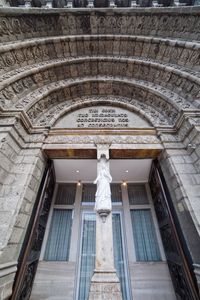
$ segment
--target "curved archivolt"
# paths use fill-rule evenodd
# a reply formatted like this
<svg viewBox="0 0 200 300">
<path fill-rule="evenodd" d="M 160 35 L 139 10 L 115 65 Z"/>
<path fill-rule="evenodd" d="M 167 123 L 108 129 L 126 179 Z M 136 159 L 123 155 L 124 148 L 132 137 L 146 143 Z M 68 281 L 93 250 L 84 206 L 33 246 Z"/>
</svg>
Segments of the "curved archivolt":
<svg viewBox="0 0 200 300">
<path fill-rule="evenodd" d="M 47 126 L 53 122 L 51 118 L 55 115 L 57 111 L 61 111 L 63 109 L 70 108 L 74 104 L 78 104 L 84 102 L 84 98 L 88 96 L 92 96 L 90 101 L 95 102 L 99 96 L 106 99 L 112 96 L 113 102 L 117 101 L 131 105 L 142 111 L 147 115 L 154 117 L 154 125 L 173 125 L 177 119 L 179 115 L 178 109 L 169 102 L 167 101 L 167 97 L 163 95 L 154 89 L 144 85 L 144 83 L 131 81 L 127 82 L 121 78 L 113 78 L 99 77 L 98 79 L 88 78 L 84 78 L 84 79 L 66 83 L 65 81 L 56 82 L 53 89 L 46 90 L 46 93 L 41 93 L 41 97 L 36 99 L 34 103 L 27 111 L 27 113 L 31 121 L 35 125 Z"/>
<path fill-rule="evenodd" d="M 0 95 L 0 104 L 3 112 L 11 110 L 26 112 L 32 126 L 52 126 L 56 118 L 65 111 L 72 110 L 76 107 L 87 105 L 89 100 L 93 106 L 103 98 L 106 104 L 111 100 L 120 105 L 127 105 L 130 110 L 135 110 L 143 115 L 154 126 L 174 126 L 182 112 L 194 110 L 199 108 L 200 93 L 199 62 L 199 52 L 200 46 L 198 42 L 185 42 L 168 38 L 141 36 L 136 35 L 104 34 L 81 35 L 70 36 L 72 28 L 70 26 L 68 36 L 45 37 L 2 45 L 0 51 L 0 80 L 1 84 Z"/>
</svg>

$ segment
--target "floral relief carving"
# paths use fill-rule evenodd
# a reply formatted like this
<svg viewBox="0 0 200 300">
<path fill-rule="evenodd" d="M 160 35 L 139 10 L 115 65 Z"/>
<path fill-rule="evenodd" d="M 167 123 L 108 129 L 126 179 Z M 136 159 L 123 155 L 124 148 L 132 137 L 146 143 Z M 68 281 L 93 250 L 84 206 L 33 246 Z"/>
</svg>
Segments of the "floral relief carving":
<svg viewBox="0 0 200 300">
<path fill-rule="evenodd" d="M 63 135 L 55 135 L 51 136 L 51 135 L 46 138 L 45 142 L 46 144 L 50 143 L 58 143 L 79 144 L 99 144 L 103 143 L 108 144 L 160 144 L 160 140 L 155 136 L 137 136 L 123 135 L 115 136 L 107 135 L 109 136 L 93 135 L 88 136 L 83 135 L 77 136 L 67 135 L 69 136 Z"/>
<path fill-rule="evenodd" d="M 53 101 L 47 98 L 43 100 L 41 107 L 36 106 L 28 111 L 28 115 L 31 120 L 35 125 L 40 126 L 52 125 L 55 121 L 55 120 L 59 118 L 60 114 L 67 109 L 71 109 L 79 107 L 79 105 L 91 105 L 91 101 L 97 104 L 103 101 L 108 101 L 108 103 L 112 103 L 116 105 L 122 103 L 130 105 L 129 109 L 137 110 L 143 115 L 145 115 L 150 122 L 155 125 L 167 125 L 171 124 L 168 118 L 160 112 L 155 109 L 156 108 L 151 107 L 147 104 L 142 103 L 136 100 L 123 97 L 103 96 L 97 96 L 93 97 L 88 96 L 79 98 L 62 102 L 56 105 L 52 105 Z M 48 109 L 44 110 L 44 105 L 48 105 Z"/>
<path fill-rule="evenodd" d="M 126 75 L 129 79 L 134 77 L 139 83 L 141 79 L 148 81 L 144 85 L 156 89 L 154 90 L 162 91 L 168 98 L 173 100 L 172 103 L 177 103 L 177 106 L 183 108 L 183 109 L 191 107 L 193 105 L 189 101 L 185 101 L 183 97 L 177 96 L 174 92 L 167 90 L 172 88 L 170 86 L 177 86 L 177 91 L 174 89 L 176 93 L 180 91 L 180 84 L 182 92 L 185 88 L 185 97 L 188 97 L 188 89 L 192 89 L 190 96 L 196 97 L 199 91 L 199 84 L 192 82 L 188 82 L 184 84 L 181 84 L 185 79 L 170 72 L 171 81 L 167 84 L 168 80 L 166 66 L 164 70 L 159 70 L 158 75 L 160 76 L 154 76 L 155 70 L 155 64 L 152 68 L 151 65 L 147 66 L 140 59 L 140 69 L 139 66 L 139 61 L 135 61 L 131 62 L 116 60 L 111 61 L 106 59 L 99 66 L 99 62 L 97 58 L 87 61 L 77 59 L 71 62 L 65 61 L 64 65 L 60 65 L 60 61 L 58 62 L 56 67 L 56 61 L 48 66 L 44 63 L 41 65 L 38 64 L 33 66 L 36 67 L 37 65 L 38 73 L 33 74 L 34 82 L 39 86 L 41 86 L 43 82 L 47 83 L 51 81 L 56 81 L 65 77 L 65 79 L 71 78 L 73 80 L 77 80 L 76 76 L 78 73 L 80 77 L 89 74 L 87 70 L 93 70 L 93 75 L 97 76 L 101 74 L 107 76 L 107 78 L 121 75 L 123 80 Z M 132 93 L 126 86 L 126 93 Z M 22 70 L 27 71 L 30 69 L 28 68 L 22 68 Z M 131 69 L 127 67 L 127 63 L 129 67 L 132 63 L 132 67 Z M 11 74 L 13 77 L 16 72 L 11 72 Z M 159 85 L 166 85 L 163 88 Z M 29 75 L 25 79 L 29 80 Z M 4 75 L 5 80 L 8 78 Z M 128 73 L 126 73 L 127 68 L 128 69 Z M 189 78 L 186 80 L 189 81 Z M 24 92 L 23 90 L 20 91 Z"/>
<path fill-rule="evenodd" d="M 123 36 L 115 38 L 114 43 L 118 48 L 115 47 L 115 52 L 110 45 L 110 41 L 114 42 L 112 37 L 102 37 L 102 41 L 103 45 L 98 43 L 98 39 L 97 36 L 87 39 L 82 38 L 81 42 L 78 36 L 72 39 L 70 38 L 62 38 L 61 41 L 58 37 L 54 38 L 55 51 L 53 51 L 51 40 L 47 38 L 43 39 L 38 37 L 37 44 L 33 43 L 19 44 L 14 48 L 8 49 L 7 53 L 3 54 L 4 59 L 3 66 L 4 69 L 17 66 L 18 62 L 23 62 L 23 57 L 29 65 L 33 61 L 38 62 L 62 57 L 73 57 L 75 54 L 79 56 L 90 55 L 88 56 L 97 55 L 101 55 L 105 54 L 105 48 L 107 54 L 113 56 L 118 55 L 122 55 L 134 57 L 142 57 L 145 61 L 147 58 L 160 60 L 161 63 L 164 56 L 166 62 L 178 65 L 183 65 L 187 62 L 187 66 L 189 66 L 189 61 L 191 66 L 199 66 L 200 62 L 199 55 L 199 47 L 191 48 L 186 48 L 177 42 L 177 45 L 169 44 L 166 46 L 167 39 L 166 42 L 160 40 L 155 43 L 151 38 L 140 38 L 144 41 L 136 40 L 132 37 Z M 126 47 L 127 42 L 130 47 Z M 80 49 L 80 44 L 82 44 Z"/>
<path fill-rule="evenodd" d="M 105 96 L 114 94 L 115 95 L 125 97 L 135 98 L 143 103 L 146 103 L 146 106 L 160 112 L 163 115 L 165 115 L 170 123 L 174 122 L 178 115 L 177 111 L 170 103 L 166 103 L 166 100 L 162 99 L 162 96 L 155 95 L 151 89 L 147 90 L 144 87 L 139 86 L 130 85 L 126 82 L 118 81 L 113 81 L 103 82 L 99 81 L 95 82 L 90 80 L 90 87 L 88 90 L 87 82 L 65 86 L 66 82 L 61 82 L 61 89 L 58 89 L 57 82 L 54 86 L 54 91 L 51 86 L 49 95 L 47 86 L 42 89 L 37 91 L 38 95 L 41 100 L 32 105 L 32 106 L 28 111 L 28 115 L 31 117 L 32 121 L 36 118 L 39 118 L 39 112 L 45 109 L 49 109 L 51 104 L 55 105 L 60 102 L 66 102 L 68 96 L 68 99 L 72 98 L 81 97 L 85 94 L 98 95 L 103 95 Z M 32 93 L 33 97 L 37 98 L 38 97 L 36 93 Z M 30 103 L 35 100 L 29 96 Z M 39 110 L 34 108 L 43 107 Z M 48 96 L 44 96 L 47 91 Z M 145 94 L 141 93 L 144 89 Z M 23 103 L 21 100 L 21 106 Z M 21 108 L 18 105 L 17 108 Z"/>
<path fill-rule="evenodd" d="M 40 36 L 39 33 L 46 31 L 52 34 L 61 30 L 62 30 L 71 34 L 82 34 L 86 27 L 84 24 L 87 23 L 87 27 L 92 31 L 98 30 L 98 34 L 108 33 L 112 33 L 113 29 L 117 35 L 123 31 L 129 34 L 140 33 L 144 35 L 149 35 L 153 30 L 155 35 L 160 36 L 169 36 L 170 34 L 174 37 L 183 37 L 184 34 L 189 32 L 195 34 L 199 33 L 198 24 L 198 14 L 194 15 L 186 15 L 183 10 L 181 15 L 164 15 L 157 13 L 153 13 L 145 15 L 141 13 L 133 16 L 122 13 L 114 14 L 111 16 L 106 14 L 106 12 L 101 15 L 94 14 L 88 16 L 86 21 L 84 14 L 73 15 L 66 12 L 60 16 L 56 15 L 49 15 L 51 14 L 41 16 L 37 15 L 31 16 L 21 15 L 2 17 L 0 21 L 0 32 L 1 36 L 14 36 L 23 33 L 28 35 L 31 30 L 34 36 Z M 184 26 L 184 24 L 189 24 L 189 26 Z"/>
</svg>

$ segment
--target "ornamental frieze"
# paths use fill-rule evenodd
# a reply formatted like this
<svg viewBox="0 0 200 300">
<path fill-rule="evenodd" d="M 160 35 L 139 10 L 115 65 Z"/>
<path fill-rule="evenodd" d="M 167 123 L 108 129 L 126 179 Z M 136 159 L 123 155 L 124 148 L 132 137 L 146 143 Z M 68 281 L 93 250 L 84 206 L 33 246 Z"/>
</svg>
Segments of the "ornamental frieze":
<svg viewBox="0 0 200 300">
<path fill-rule="evenodd" d="M 168 15 L 168 16 L 157 13 L 148 14 L 147 11 L 145 15 L 140 13 L 136 14 L 125 14 L 121 13 L 115 14 L 114 12 L 112 16 L 105 13 L 100 15 L 93 15 L 88 17 L 87 22 L 87 26 L 84 26 L 84 22 L 86 22 L 81 15 L 72 15 L 68 16 L 64 15 L 60 17 L 62 24 L 63 31 L 72 34 L 83 34 L 86 27 L 89 31 L 93 33 L 105 34 L 113 33 L 113 29 L 116 35 L 122 32 L 126 32 L 126 34 L 138 34 L 149 35 L 153 31 L 155 36 L 164 36 L 183 37 L 184 33 L 200 33 L 200 22 L 197 15 L 192 16 L 188 16 L 183 14 L 181 16 L 173 15 Z M 189 19 L 190 23 L 189 28 L 182 25 L 186 24 Z"/>
<path fill-rule="evenodd" d="M 140 104 L 145 104 L 149 107 L 153 107 L 157 111 L 158 111 L 167 118 L 170 123 L 173 124 L 178 115 L 178 112 L 176 108 L 172 106 L 171 102 L 167 102 L 167 97 L 163 97 L 158 91 L 158 89 L 154 90 L 149 87 L 145 87 L 145 82 L 137 82 L 133 85 L 133 80 L 130 82 L 123 82 L 123 79 L 102 81 L 103 79 L 102 77 L 98 80 L 88 79 L 84 81 L 72 82 L 74 83 L 66 87 L 66 82 L 61 81 L 59 86 L 58 82 L 54 84 L 54 89 L 49 94 L 48 89 L 41 91 L 41 90 L 36 93 L 32 93 L 33 97 L 30 102 L 31 107 L 27 112 L 29 116 L 32 121 L 37 118 L 42 114 L 45 109 L 49 110 L 52 105 L 55 105 L 60 102 L 68 102 L 67 100 L 79 97 L 86 95 L 113 95 L 136 99 L 142 102 Z M 34 105 L 34 97 L 37 102 Z M 19 105 L 17 108 L 21 108 Z"/>
<path fill-rule="evenodd" d="M 183 94 L 184 91 L 185 98 L 189 97 L 189 100 L 200 98 L 200 87 L 193 75 L 190 78 L 188 74 L 171 68 L 163 67 L 158 64 L 148 62 L 144 62 L 140 60 L 137 61 L 108 59 L 104 57 L 98 59 L 94 58 L 87 60 L 79 59 L 61 64 L 61 62 L 50 64 L 51 68 L 46 68 L 49 66 L 35 66 L 31 72 L 32 74 L 22 78 L 14 83 L 10 82 L 9 91 L 12 96 L 8 95 L 8 88 L 6 87 L 0 91 L 1 106 L 12 107 L 13 103 L 17 101 L 17 97 L 20 98 L 20 95 L 28 92 L 44 84 L 62 79 L 74 78 L 84 76 L 91 75 L 91 72 L 94 77 L 100 75 L 106 75 L 107 77 L 118 76 L 122 76 L 123 81 L 126 75 L 129 81 L 131 77 L 137 80 L 145 80 L 148 82 L 148 86 L 151 87 L 153 83 L 156 90 L 160 91 L 161 86 L 164 86 L 166 96 L 172 99 L 172 103 L 177 103 L 177 106 L 183 108 L 183 109 L 191 107 L 190 103 L 174 93 L 175 92 Z M 173 92 L 166 91 L 171 89 L 173 85 Z M 7 86 L 7 79 L 4 84 Z M 30 95 L 26 95 L 28 98 Z M 17 78 L 20 77 L 18 74 Z M 177 101 L 174 99 L 178 98 Z"/>
<path fill-rule="evenodd" d="M 155 136 L 140 136 L 120 135 L 115 136 L 113 135 L 102 136 L 100 135 L 92 135 L 88 136 L 84 135 L 75 136 L 71 135 L 66 136 L 64 135 L 51 135 L 46 138 L 45 143 L 48 144 L 57 143 L 78 144 L 99 144 L 103 143 L 110 144 L 160 144 L 160 140 Z"/>
<path fill-rule="evenodd" d="M 3 41 L 11 39 L 15 40 L 17 35 L 18 36 L 23 34 L 27 37 L 26 38 L 35 36 L 39 36 L 41 33 L 46 34 L 47 31 L 53 35 L 56 33 L 55 28 L 57 16 L 55 15 L 47 14 L 49 15 L 30 15 L 32 14 L 26 15 L 12 16 L 8 16 L 8 13 L 6 17 L 0 17 L 0 36 L 2 40 Z M 60 27 L 58 23 L 57 30 L 61 29 Z"/>
<path fill-rule="evenodd" d="M 82 107 L 91 106 L 91 102 L 94 105 L 101 105 L 105 103 L 105 102 L 109 105 L 120 106 L 125 108 L 136 112 L 140 115 L 147 119 L 153 126 L 171 125 L 169 118 L 168 118 L 159 112 L 154 108 L 134 99 L 129 99 L 124 97 L 102 96 L 97 96 L 93 97 L 85 96 L 77 99 L 65 101 L 61 103 L 56 105 L 52 105 L 52 102 L 48 102 L 48 99 L 43 99 L 46 105 L 49 105 L 49 109 L 44 110 L 40 107 L 36 107 L 28 112 L 29 117 L 33 124 L 39 126 L 52 126 L 63 114 Z M 38 118 L 34 120 L 34 119 L 38 114 L 38 110 L 40 113 Z"/>
<path fill-rule="evenodd" d="M 199 56 L 199 45 L 194 43 L 182 43 L 177 41 L 176 45 L 171 41 L 173 40 L 155 38 L 122 36 L 117 37 L 109 36 L 99 36 L 94 35 L 87 38 L 87 37 L 82 36 L 81 41 L 79 36 L 71 38 L 69 37 L 37 39 L 37 44 L 30 41 L 28 42 L 16 43 L 15 47 L 9 48 L 9 46 L 3 47 L 0 50 L 0 73 L 3 73 L 19 67 L 19 65 L 29 65 L 55 59 L 62 57 L 67 58 L 86 56 L 105 55 L 105 52 L 108 56 L 133 57 L 141 57 L 145 60 L 148 56 L 149 59 L 158 61 L 162 64 L 162 61 L 176 65 L 183 66 L 187 63 L 187 68 L 199 70 L 200 61 Z M 99 38 L 101 39 L 101 43 L 99 43 Z"/>
<path fill-rule="evenodd" d="M 54 92 L 55 89 L 66 87 L 72 83 L 90 81 L 94 81 L 98 78 L 99 80 L 103 79 L 107 81 L 115 80 L 121 81 L 121 85 L 122 91 L 118 91 L 119 93 L 123 94 L 123 88 L 122 84 L 126 85 L 125 89 L 130 85 L 142 85 L 145 89 L 149 89 L 150 93 L 154 93 L 158 94 L 160 98 L 164 97 L 164 99 L 172 105 L 177 107 L 179 109 L 185 109 L 193 107 L 193 105 L 184 99 L 173 92 L 161 86 L 157 85 L 153 83 L 142 80 L 125 80 L 125 78 L 106 76 L 105 78 L 103 77 L 76 78 L 76 80 L 71 79 L 69 80 L 62 80 L 42 87 L 26 95 L 19 100 L 17 98 L 19 94 L 25 91 L 29 92 L 30 90 L 36 87 L 36 79 L 38 85 L 46 80 L 45 79 L 40 72 L 34 76 L 28 77 L 19 82 L 19 87 L 17 84 L 12 87 L 10 86 L 4 89 L 0 92 L 0 100 L 2 107 L 14 107 L 18 109 L 24 109 L 28 104 L 33 105 L 35 101 L 37 101 L 48 93 Z M 73 97 L 73 93 L 78 94 L 77 86 L 75 91 L 69 87 L 71 91 L 70 93 Z M 132 94 L 133 87 L 128 89 L 124 93 L 128 93 Z M 86 87 L 86 83 L 84 83 L 83 94 Z M 195 91 L 198 92 L 197 99 L 200 95 L 198 90 Z M 114 93 L 117 93 L 117 86 Z M 43 73 L 47 76 L 48 74 Z M 87 84 L 90 85 L 90 83 Z"/>
<path fill-rule="evenodd" d="M 176 65 L 178 64 L 167 63 L 163 61 L 141 56 L 131 56 L 131 57 L 124 55 L 113 55 L 115 54 L 105 56 L 105 53 L 102 52 L 102 56 L 90 55 L 76 55 L 76 57 L 70 57 L 64 58 L 64 53 L 62 58 L 53 59 L 40 62 L 36 63 L 36 65 L 33 61 L 31 65 L 27 65 L 28 61 L 24 61 L 25 66 L 19 68 L 19 65 L 17 65 L 18 68 L 5 73 L 5 69 L 2 69 L 2 73 L 0 77 L 0 82 L 7 81 L 5 80 L 11 79 L 15 76 L 19 76 L 23 77 L 25 71 L 26 75 L 28 71 L 34 72 L 35 68 L 41 71 L 46 68 L 47 70 L 53 67 L 57 67 L 62 64 L 64 65 L 68 63 L 76 63 L 82 60 L 91 60 L 91 62 L 100 58 L 108 62 L 112 59 L 121 60 L 122 63 L 127 61 L 128 65 L 136 64 L 140 63 L 148 65 L 153 69 L 158 69 L 164 70 L 167 66 L 168 72 L 175 74 L 180 77 L 184 74 L 190 75 L 194 77 L 190 77 L 193 81 L 195 76 L 200 79 L 200 73 L 193 68 L 193 69 L 186 68 L 182 66 Z M 176 72 L 176 70 L 179 71 L 180 72 Z M 197 68 L 197 63 L 196 66 Z"/>
</svg>

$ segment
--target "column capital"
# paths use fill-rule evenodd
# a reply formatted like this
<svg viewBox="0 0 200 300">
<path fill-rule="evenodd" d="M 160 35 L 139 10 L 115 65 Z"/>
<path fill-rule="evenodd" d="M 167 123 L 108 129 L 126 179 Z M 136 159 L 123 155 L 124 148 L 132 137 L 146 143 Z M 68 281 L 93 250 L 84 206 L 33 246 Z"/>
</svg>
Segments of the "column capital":
<svg viewBox="0 0 200 300">
<path fill-rule="evenodd" d="M 104 154 L 107 160 L 108 158 L 109 160 L 109 149 L 111 145 L 109 142 L 109 144 L 107 143 L 98 143 L 97 145 L 96 143 L 97 151 L 97 157 L 98 161 L 100 159 L 102 154 Z"/>
</svg>

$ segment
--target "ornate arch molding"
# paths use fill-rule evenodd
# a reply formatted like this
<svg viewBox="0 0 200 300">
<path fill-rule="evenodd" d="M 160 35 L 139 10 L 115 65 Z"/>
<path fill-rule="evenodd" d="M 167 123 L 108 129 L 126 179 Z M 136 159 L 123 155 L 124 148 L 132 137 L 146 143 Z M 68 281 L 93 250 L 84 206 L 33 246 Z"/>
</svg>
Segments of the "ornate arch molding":
<svg viewBox="0 0 200 300">
<path fill-rule="evenodd" d="M 84 35 L 78 36 L 46 37 L 33 40 L 15 42 L 11 45 L 4 45 L 0 47 L 0 74 L 4 75 L 4 73 L 15 69 L 21 67 L 29 66 L 47 61 L 58 59 L 61 57 L 68 59 L 73 57 L 96 56 L 103 56 L 141 57 L 144 59 L 156 60 L 165 63 L 179 66 L 179 68 L 186 66 L 187 69 L 191 68 L 193 72 L 200 69 L 199 51 L 200 47 L 199 43 L 195 42 L 179 41 L 178 39 L 175 44 L 173 39 L 132 35 L 115 35 Z"/>
<path fill-rule="evenodd" d="M 110 95 L 119 96 L 131 99 L 132 103 L 135 100 L 140 109 L 147 109 L 152 110 L 159 116 L 160 124 L 166 124 L 170 125 L 174 124 L 179 114 L 177 109 L 171 104 L 168 98 L 149 86 L 144 86 L 144 82 L 135 82 L 132 80 L 128 81 L 121 78 L 114 78 L 98 77 L 97 79 L 91 78 L 86 78 L 75 81 L 69 81 L 66 85 L 66 81 L 56 82 L 52 88 L 47 90 L 43 93 L 37 93 L 36 97 L 31 99 L 29 98 L 31 106 L 27 109 L 27 113 L 31 121 L 34 125 L 39 125 L 38 123 L 41 117 L 48 115 L 51 108 L 55 109 L 61 105 L 69 106 L 75 101 L 73 100 L 87 95 L 100 96 L 105 96 Z"/>
<path fill-rule="evenodd" d="M 151 107 L 149 110 L 147 105 L 140 106 L 137 100 L 130 99 L 126 98 L 121 98 L 117 97 L 113 98 L 112 96 L 105 96 L 103 100 L 98 96 L 94 97 L 82 97 L 74 100 L 69 102 L 67 108 L 65 102 L 60 104 L 55 107 L 53 106 L 49 111 L 39 117 L 34 125 L 39 126 L 48 126 L 52 127 L 59 118 L 64 114 L 69 113 L 77 109 L 78 109 L 90 106 L 104 105 L 108 105 L 117 106 L 126 109 L 130 111 L 135 112 L 141 116 L 149 122 L 153 126 L 167 126 L 171 125 L 167 122 L 167 120 L 163 117 L 164 116 Z M 77 103 L 72 102 L 74 101 Z"/>
<path fill-rule="evenodd" d="M 10 79 L 5 80 L 2 84 L 2 89 L 0 92 L 0 102 L 2 107 L 9 108 L 15 106 L 15 108 L 19 108 L 24 99 L 28 96 L 29 90 L 35 90 L 43 85 L 48 84 L 53 81 L 63 80 L 65 79 L 88 76 L 100 76 L 105 75 L 109 77 L 116 76 L 120 76 L 123 78 L 147 81 L 146 85 L 151 86 L 170 98 L 171 98 L 173 103 L 182 109 L 195 107 L 199 105 L 198 99 L 200 98 L 200 79 L 194 76 L 171 67 L 167 67 L 159 63 L 155 62 L 144 61 L 139 58 L 135 59 L 115 58 L 102 56 L 104 57 L 78 58 L 70 60 L 61 59 L 38 67 L 34 67 Z M 23 98 L 19 102 L 19 98 Z"/>
<path fill-rule="evenodd" d="M 182 38 L 186 37 L 190 40 L 198 40 L 200 35 L 199 26 L 199 11 L 194 7 L 188 11 L 187 7 L 180 10 L 177 6 L 172 9 L 165 8 L 162 10 L 151 8 L 144 11 L 132 8 L 131 10 L 124 10 L 119 8 L 110 15 L 110 9 L 104 10 L 99 14 L 97 9 L 82 9 L 81 11 L 71 10 L 73 11 L 59 9 L 55 10 L 41 10 L 39 14 L 36 8 L 30 11 L 22 10 L 13 11 L 8 9 L 6 16 L 3 13 L 1 17 L 0 27 L 3 41 L 12 41 L 21 37 L 30 38 L 30 37 L 53 36 L 64 34 L 76 35 L 91 34 L 89 33 L 98 34 L 122 34 L 125 32 L 130 35 L 136 34 L 145 35 L 151 35 L 153 31 L 155 36 L 171 37 L 176 38 Z M 183 24 L 187 24 L 187 26 L 183 26 Z"/>
</svg>

